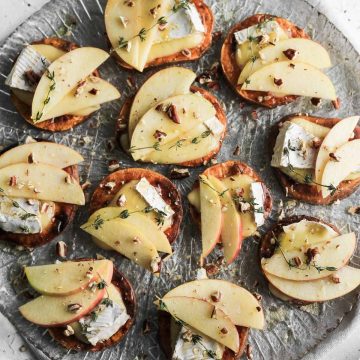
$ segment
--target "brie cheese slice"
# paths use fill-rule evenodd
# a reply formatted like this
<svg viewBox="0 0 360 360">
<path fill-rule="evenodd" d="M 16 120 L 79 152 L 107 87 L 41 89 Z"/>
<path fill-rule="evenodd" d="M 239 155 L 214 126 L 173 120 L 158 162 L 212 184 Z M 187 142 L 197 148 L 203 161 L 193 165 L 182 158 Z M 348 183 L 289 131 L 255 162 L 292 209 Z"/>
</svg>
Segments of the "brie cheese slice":
<svg viewBox="0 0 360 360">
<path fill-rule="evenodd" d="M 223 132 L 224 128 L 224 126 L 219 120 L 216 116 L 213 117 L 205 121 L 204 122 L 205 126 L 210 130 L 213 135 L 219 135 Z"/>
<path fill-rule="evenodd" d="M 5 82 L 5 84 L 10 87 L 31 92 L 35 92 L 37 84 L 30 84 L 25 75 L 26 71 L 32 71 L 39 76 L 39 80 L 50 64 L 50 62 L 45 58 L 31 46 L 27 46 L 22 50 Z"/>
<path fill-rule="evenodd" d="M 36 200 L 17 198 L 9 198 L 2 196 L 0 198 L 0 228 L 4 231 L 19 234 L 36 234 L 41 232 L 42 228 L 40 216 L 40 202 Z"/>
<path fill-rule="evenodd" d="M 254 182 L 250 184 L 250 190 L 253 201 L 254 218 L 255 222 L 258 227 L 263 225 L 265 221 L 264 214 L 264 200 L 265 196 L 262 183 L 260 182 Z"/>
<path fill-rule="evenodd" d="M 88 342 L 95 346 L 96 344 L 100 342 L 108 339 L 118 331 L 127 321 L 130 318 L 126 311 L 125 305 L 123 308 L 117 303 L 113 301 L 112 305 L 107 305 L 101 304 L 95 311 L 97 315 L 96 317 L 88 316 L 81 319 L 79 321 L 83 329 L 83 335 L 87 338 Z"/>
<path fill-rule="evenodd" d="M 173 215 L 174 212 L 169 205 L 165 202 L 156 189 L 156 188 L 151 185 L 146 178 L 142 178 L 135 187 L 136 191 L 140 194 L 151 207 L 160 212 L 164 213 L 164 216 L 167 218 Z"/>
<path fill-rule="evenodd" d="M 193 4 L 188 4 L 188 8 L 181 9 L 176 12 L 170 11 L 166 17 L 168 23 L 165 29 L 161 31 L 158 31 L 158 34 L 155 43 L 172 40 L 184 38 L 190 35 L 195 32 L 204 33 L 205 29 L 200 16 L 195 5 Z M 173 2 L 172 8 L 175 2 Z"/>
<path fill-rule="evenodd" d="M 313 146 L 314 136 L 306 131 L 303 127 L 291 122 L 285 122 L 281 128 L 277 137 L 274 149 L 274 153 L 271 162 L 271 166 L 276 167 L 287 167 L 290 165 L 295 168 L 304 169 L 311 169 L 315 167 L 316 156 L 317 152 Z"/>
<path fill-rule="evenodd" d="M 174 360 L 194 360 L 217 359 L 221 359 L 225 350 L 224 346 L 204 335 L 200 335 L 195 332 L 187 327 L 183 326 L 180 331 L 179 336 L 177 340 L 172 358 Z M 209 353 L 214 355 L 209 356 Z"/>
<path fill-rule="evenodd" d="M 248 41 L 261 36 L 263 37 L 260 42 L 268 42 L 270 41 L 274 43 L 280 40 L 280 35 L 284 33 L 284 31 L 281 27 L 274 19 L 270 21 L 265 21 L 261 23 L 247 28 L 236 32 L 234 34 L 235 39 L 238 45 L 240 45 Z"/>
</svg>

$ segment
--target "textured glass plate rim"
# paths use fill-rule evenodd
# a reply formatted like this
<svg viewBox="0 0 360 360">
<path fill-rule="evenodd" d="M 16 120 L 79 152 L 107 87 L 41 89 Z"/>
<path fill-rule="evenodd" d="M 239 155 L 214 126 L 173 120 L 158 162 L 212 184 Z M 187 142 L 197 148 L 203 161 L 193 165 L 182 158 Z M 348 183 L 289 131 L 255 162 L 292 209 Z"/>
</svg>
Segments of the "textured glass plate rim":
<svg viewBox="0 0 360 360">
<path fill-rule="evenodd" d="M 350 320 L 349 323 L 355 319 L 352 315 L 351 318 L 350 317 L 354 312 L 359 310 L 359 302 L 356 302 L 355 304 L 348 314 L 345 314 L 342 321 L 345 321 Z M 23 24 L 26 24 L 29 19 L 34 17 L 44 9 L 42 8 L 39 10 L 21 25 L 18 27 L 16 29 L 8 38 L 8 39 L 14 36 L 19 31 L 21 31 L 21 28 Z M 340 32 L 342 36 L 349 45 L 350 43 L 350 47 L 352 47 L 351 43 L 349 41 L 336 27 L 333 23 L 326 18 L 329 23 Z M 7 40 L 5 40 L 1 45 L 1 51 L 3 51 L 6 45 Z M 313 6 L 306 1 L 307 0 L 301 0 L 309 5 L 312 9 L 317 11 L 315 6 Z M 336 333 L 336 330 L 335 331 L 331 331 L 332 330 L 336 329 L 336 326 L 335 328 L 329 330 L 334 334 Z M 319 343 L 322 343 L 321 339 Z M 45 7 L 48 3 L 44 5 Z M 41 351 L 40 348 L 39 351 Z"/>
</svg>

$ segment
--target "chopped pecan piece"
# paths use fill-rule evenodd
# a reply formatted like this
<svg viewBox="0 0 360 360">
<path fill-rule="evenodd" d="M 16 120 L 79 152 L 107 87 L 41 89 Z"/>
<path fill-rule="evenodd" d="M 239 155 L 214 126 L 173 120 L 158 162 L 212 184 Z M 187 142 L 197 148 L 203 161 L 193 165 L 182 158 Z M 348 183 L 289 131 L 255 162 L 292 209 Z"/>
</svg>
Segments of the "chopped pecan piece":
<svg viewBox="0 0 360 360">
<path fill-rule="evenodd" d="M 155 139 L 158 139 L 156 140 L 160 141 L 168 135 L 166 133 L 159 130 L 156 130 L 153 135 Z"/>
<path fill-rule="evenodd" d="M 30 86 L 33 86 L 38 84 L 41 78 L 41 76 L 33 71 L 34 70 L 29 70 L 24 73 L 24 75 L 26 80 Z"/>
<path fill-rule="evenodd" d="M 284 51 L 283 50 L 283 54 L 290 60 L 294 59 L 294 56 L 295 58 L 297 52 L 296 51 L 295 49 L 288 49 Z"/>
<path fill-rule="evenodd" d="M 93 89 L 89 90 L 89 93 L 93 95 L 97 95 L 99 92 L 99 90 L 95 88 L 91 88 Z"/>
<path fill-rule="evenodd" d="M 312 105 L 317 106 L 319 106 L 320 102 L 321 104 L 321 99 L 319 98 L 314 98 L 316 97 L 312 98 L 311 97 L 311 101 Z"/>
<path fill-rule="evenodd" d="M 181 123 L 180 118 L 178 114 L 176 106 L 174 104 L 170 104 L 167 109 L 166 112 L 167 115 L 174 123 L 179 124 Z"/>
<path fill-rule="evenodd" d="M 275 79 L 273 80 L 275 85 L 280 86 L 284 83 L 283 82 L 282 79 L 273 78 Z"/>
<path fill-rule="evenodd" d="M 68 248 L 65 242 L 64 241 L 60 241 L 56 243 L 56 252 L 57 256 L 62 257 L 60 258 L 65 258 L 67 254 L 67 250 Z"/>
<path fill-rule="evenodd" d="M 187 169 L 174 168 L 170 170 L 169 178 L 170 177 L 172 179 L 181 179 L 186 178 L 190 176 L 189 170 Z"/>
</svg>

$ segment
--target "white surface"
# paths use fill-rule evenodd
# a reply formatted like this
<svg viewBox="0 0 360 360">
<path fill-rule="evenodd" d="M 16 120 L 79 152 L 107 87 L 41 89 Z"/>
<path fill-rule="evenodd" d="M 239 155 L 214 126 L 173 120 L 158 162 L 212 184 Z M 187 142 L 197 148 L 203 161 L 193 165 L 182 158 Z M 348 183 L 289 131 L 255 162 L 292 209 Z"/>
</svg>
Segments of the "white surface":
<svg viewBox="0 0 360 360">
<path fill-rule="evenodd" d="M 309 2 L 318 7 L 318 10 L 325 14 L 349 39 L 360 54 L 360 0 L 309 0 Z M 34 12 L 47 2 L 47 0 L 1 0 L 0 23 L 0 43 L 19 25 Z M 31 360 L 33 359 L 29 353 L 19 351 L 23 342 L 9 322 L 0 314 L 0 360 Z M 340 343 L 337 343 L 336 348 L 327 353 L 321 352 L 321 358 L 343 360 L 360 360 L 359 328 L 352 331 L 351 335 L 340 325 L 343 336 Z M 307 359 L 310 360 L 319 360 L 320 354 L 315 353 Z M 288 2 L 291 7 L 291 0 L 283 0 Z"/>
</svg>

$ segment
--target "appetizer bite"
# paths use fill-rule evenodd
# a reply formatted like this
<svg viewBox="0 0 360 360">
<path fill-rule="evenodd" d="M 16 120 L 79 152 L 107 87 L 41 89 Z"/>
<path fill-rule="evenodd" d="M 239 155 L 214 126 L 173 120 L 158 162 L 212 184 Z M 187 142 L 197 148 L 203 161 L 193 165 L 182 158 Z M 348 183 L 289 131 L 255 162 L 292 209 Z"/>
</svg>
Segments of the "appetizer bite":
<svg viewBox="0 0 360 360">
<path fill-rule="evenodd" d="M 78 205 L 85 205 L 85 199 L 83 191 L 79 183 L 78 164 L 84 160 L 80 154 L 69 147 L 51 142 L 35 141 L 16 146 L 4 151 L 0 156 L 0 240 L 6 240 L 30 248 L 45 244 L 61 233 L 73 219 Z"/>
<path fill-rule="evenodd" d="M 328 52 L 319 44 L 309 39 L 308 35 L 301 29 L 286 19 L 266 14 L 256 14 L 242 21 L 231 28 L 224 42 L 221 53 L 221 62 L 224 74 L 231 85 L 240 96 L 246 100 L 266 107 L 271 108 L 293 102 L 299 96 L 337 101 L 335 88 L 330 79 L 321 70 L 331 67 L 331 61 Z"/>
<path fill-rule="evenodd" d="M 116 251 L 139 265 L 155 274 L 159 274 L 163 258 L 172 255 L 171 244 L 175 241 L 179 233 L 183 214 L 180 194 L 173 183 L 161 174 L 145 169 L 132 168 L 117 171 L 107 176 L 100 184 L 93 194 L 90 205 L 90 218 L 81 228 L 92 236 L 95 243 L 102 248 Z M 164 256 L 158 254 L 163 252 Z"/>
<path fill-rule="evenodd" d="M 271 292 L 276 296 L 289 301 L 302 303 L 321 302 L 341 297 L 352 291 L 360 285 L 360 269 L 347 265 L 356 248 L 356 235 L 352 233 L 341 234 L 335 226 L 313 217 L 305 216 L 294 216 L 282 220 L 263 236 L 260 245 L 261 268 L 270 285 Z"/>
<path fill-rule="evenodd" d="M 63 131 L 68 130 L 85 121 L 91 114 L 99 109 L 101 104 L 120 98 L 120 92 L 111 84 L 100 78 L 97 68 L 110 57 L 104 50 L 91 47 L 80 48 L 75 44 L 59 38 L 47 38 L 27 46 L 22 50 L 5 82 L 11 89 L 11 98 L 18 111 L 27 122 L 40 129 L 51 131 Z"/>
<path fill-rule="evenodd" d="M 214 19 L 210 8 L 201 0 L 158 0 L 150 2 L 143 0 L 132 1 L 116 0 L 108 0 L 105 12 L 105 19 L 106 31 L 112 48 L 112 52 L 120 65 L 128 69 L 135 69 L 141 72 L 146 68 L 170 63 L 196 60 L 200 58 L 211 45 Z"/>
<path fill-rule="evenodd" d="M 226 116 L 219 102 L 215 96 L 203 89 L 191 86 L 196 77 L 195 73 L 188 69 L 180 67 L 171 67 L 159 71 L 150 77 L 141 87 L 133 99 L 129 99 L 123 106 L 117 126 L 118 138 L 122 147 L 129 152 L 135 161 L 150 162 L 160 164 L 177 164 L 187 166 L 199 166 L 207 162 L 219 152 L 226 130 Z"/>
<path fill-rule="evenodd" d="M 199 181 L 194 184 L 193 189 L 187 196 L 191 206 L 190 211 L 195 221 L 201 225 L 202 246 L 201 263 L 210 254 L 217 244 L 221 242 L 226 263 L 229 264 L 235 260 L 241 248 L 242 241 L 246 238 L 254 235 L 258 227 L 262 226 L 272 210 L 272 200 L 269 191 L 259 176 L 246 164 L 235 161 L 227 161 L 227 162 L 215 165 L 205 170 L 199 177 Z"/>
<path fill-rule="evenodd" d="M 360 183 L 360 129 L 357 125 L 360 117 L 356 116 L 343 119 L 322 118 L 299 114 L 287 116 L 274 126 L 270 144 L 273 151 L 271 163 L 281 184 L 285 188 L 286 194 L 296 199 L 313 204 L 327 205 L 352 194 L 358 187 Z"/>
<path fill-rule="evenodd" d="M 160 343 L 167 359 L 221 359 L 225 360 L 238 359 L 242 356 L 247 343 L 249 328 L 263 329 L 265 320 L 262 308 L 257 298 L 244 288 L 224 280 L 203 279 L 189 282 L 179 286 L 169 292 L 157 302 L 159 309 L 158 315 L 159 319 L 159 333 Z"/>
<path fill-rule="evenodd" d="M 25 274 L 32 288 L 38 292 L 40 296 L 20 307 L 19 311 L 24 318 L 37 325 L 48 328 L 50 334 L 59 344 L 68 349 L 90 351 L 99 351 L 116 344 L 124 337 L 134 322 L 136 302 L 133 288 L 127 279 L 113 267 L 113 263 L 109 260 L 88 260 L 82 259 L 54 264 L 25 267 Z"/>
</svg>

